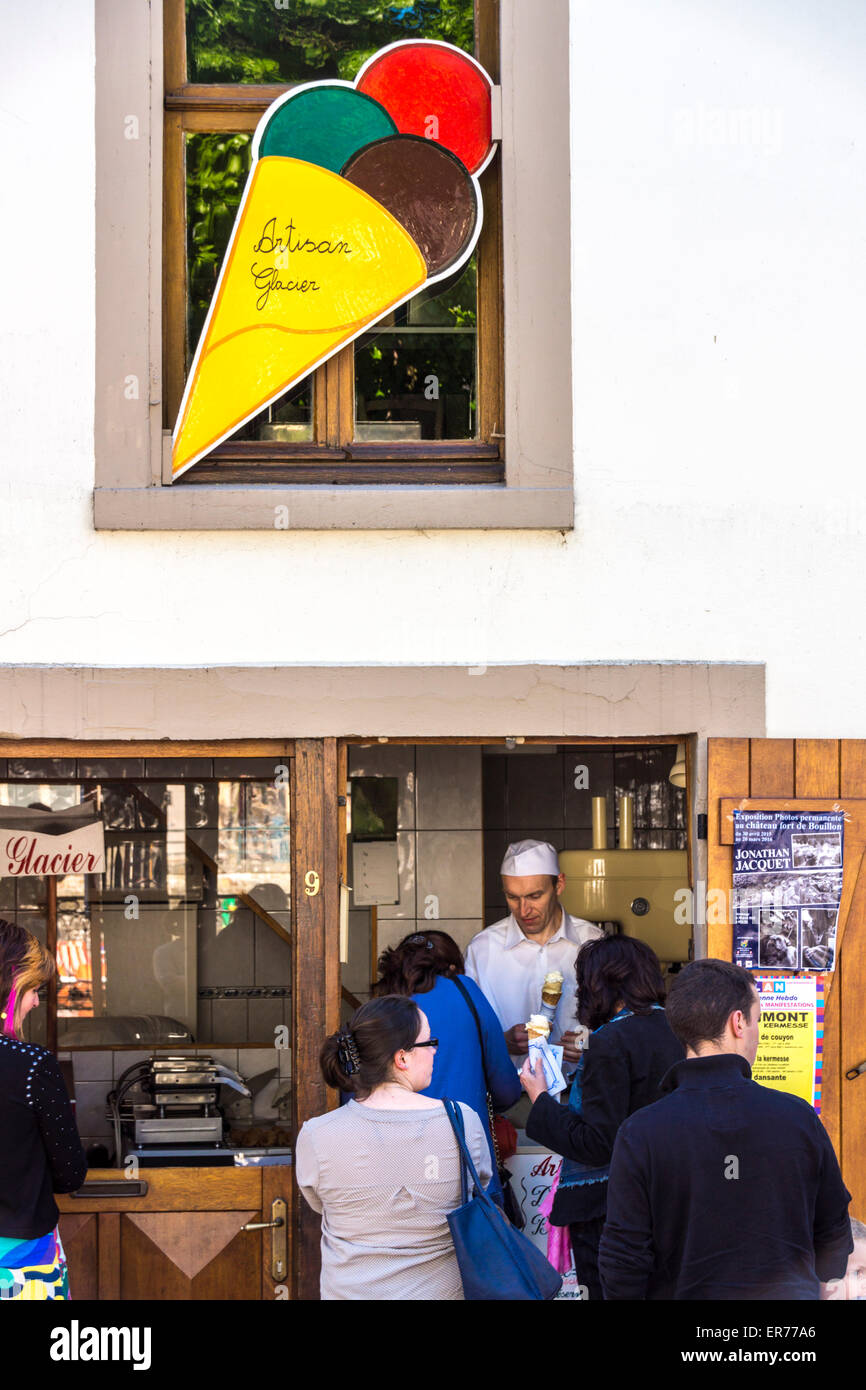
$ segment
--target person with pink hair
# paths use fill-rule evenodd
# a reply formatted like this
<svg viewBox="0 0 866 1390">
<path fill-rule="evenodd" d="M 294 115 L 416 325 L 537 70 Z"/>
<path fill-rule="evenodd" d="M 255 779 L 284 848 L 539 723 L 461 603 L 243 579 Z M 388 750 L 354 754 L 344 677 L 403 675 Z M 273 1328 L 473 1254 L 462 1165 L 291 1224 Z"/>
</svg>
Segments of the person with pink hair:
<svg viewBox="0 0 866 1390">
<path fill-rule="evenodd" d="M 56 963 L 33 935 L 22 928 L 0 918 L 0 1172 L 0 1300 L 64 1300 L 69 1298 L 66 1261 L 57 1229 L 58 1211 L 53 1193 L 74 1191 L 84 1183 L 87 1166 L 61 1070 L 52 1051 L 23 1041 L 23 1020 L 38 1003 L 38 991 L 53 975 Z"/>
</svg>

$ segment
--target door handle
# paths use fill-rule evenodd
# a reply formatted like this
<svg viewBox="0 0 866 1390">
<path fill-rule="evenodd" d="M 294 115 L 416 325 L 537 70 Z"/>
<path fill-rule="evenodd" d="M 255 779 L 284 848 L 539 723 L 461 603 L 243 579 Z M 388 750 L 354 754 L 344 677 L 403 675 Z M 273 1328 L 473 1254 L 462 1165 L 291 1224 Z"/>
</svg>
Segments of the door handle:
<svg viewBox="0 0 866 1390">
<path fill-rule="evenodd" d="M 286 1277 L 287 1269 L 287 1204 L 283 1198 L 277 1198 L 272 1202 L 271 1215 L 272 1219 L 268 1221 L 247 1223 L 240 1229 L 250 1231 L 272 1229 L 271 1249 L 271 1277 L 276 1282 L 280 1282 Z"/>
</svg>

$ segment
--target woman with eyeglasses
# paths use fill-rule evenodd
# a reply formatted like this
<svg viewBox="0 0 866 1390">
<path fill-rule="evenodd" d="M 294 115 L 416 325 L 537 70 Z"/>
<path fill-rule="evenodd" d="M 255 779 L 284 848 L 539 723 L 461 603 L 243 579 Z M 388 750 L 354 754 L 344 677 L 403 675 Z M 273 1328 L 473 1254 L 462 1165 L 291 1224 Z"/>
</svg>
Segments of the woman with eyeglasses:
<svg viewBox="0 0 866 1390">
<path fill-rule="evenodd" d="M 430 1084 L 438 1039 L 431 1036 L 427 1016 L 407 996 L 387 995 L 366 1002 L 345 1026 L 326 1039 L 319 1056 L 326 1084 L 352 1094 L 347 1104 L 304 1123 L 296 1139 L 295 1166 L 299 1188 L 310 1206 L 322 1215 L 322 1300 L 462 1300 L 463 1289 L 447 1217 L 461 1202 L 460 1159 L 457 1144 L 442 1101 L 421 1094 Z M 489 1150 L 481 1122 L 471 1107 L 461 1104 L 466 1141 L 483 1184 L 492 1176 Z"/>
</svg>

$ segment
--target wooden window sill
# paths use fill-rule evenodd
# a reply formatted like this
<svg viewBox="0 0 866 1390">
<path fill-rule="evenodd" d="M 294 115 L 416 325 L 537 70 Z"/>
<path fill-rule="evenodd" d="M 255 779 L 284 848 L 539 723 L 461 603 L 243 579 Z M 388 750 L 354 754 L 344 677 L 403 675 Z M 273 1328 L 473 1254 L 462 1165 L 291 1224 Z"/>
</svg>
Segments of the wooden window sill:
<svg viewBox="0 0 866 1390">
<path fill-rule="evenodd" d="M 357 484 L 387 486 L 410 484 L 504 484 L 506 470 L 497 445 L 471 441 L 385 442 L 356 442 L 341 448 L 304 444 L 288 445 L 272 441 L 235 441 L 222 446 L 188 472 L 177 486 L 236 483 L 253 485 L 287 483 L 333 485 Z"/>
</svg>

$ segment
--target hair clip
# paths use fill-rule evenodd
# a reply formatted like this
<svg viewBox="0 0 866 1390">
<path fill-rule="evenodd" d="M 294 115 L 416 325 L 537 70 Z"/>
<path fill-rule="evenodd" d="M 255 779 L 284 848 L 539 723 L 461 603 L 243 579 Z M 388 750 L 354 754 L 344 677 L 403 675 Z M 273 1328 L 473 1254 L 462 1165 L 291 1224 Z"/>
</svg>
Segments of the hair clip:
<svg viewBox="0 0 866 1390">
<path fill-rule="evenodd" d="M 338 1056 L 341 1067 L 349 1076 L 360 1070 L 360 1058 L 354 1033 L 347 1029 L 343 1029 L 338 1035 Z"/>
<path fill-rule="evenodd" d="M 416 934 L 408 938 L 407 944 L 424 944 L 427 950 L 434 950 L 434 943 L 427 937 L 422 934 Z"/>
</svg>

